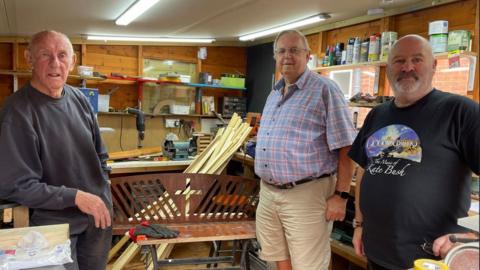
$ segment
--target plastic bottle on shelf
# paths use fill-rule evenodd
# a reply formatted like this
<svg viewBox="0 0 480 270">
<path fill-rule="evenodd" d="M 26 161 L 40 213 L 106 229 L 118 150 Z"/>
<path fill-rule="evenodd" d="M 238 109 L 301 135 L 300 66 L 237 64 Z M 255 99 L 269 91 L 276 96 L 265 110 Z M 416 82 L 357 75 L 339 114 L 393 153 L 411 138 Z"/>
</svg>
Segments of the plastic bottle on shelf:
<svg viewBox="0 0 480 270">
<path fill-rule="evenodd" d="M 334 47 L 332 46 L 330 47 L 329 56 L 329 66 L 334 66 L 336 63 L 335 58 L 335 54 Z"/>
<path fill-rule="evenodd" d="M 369 38 L 366 38 L 366 40 L 365 38 L 361 44 L 360 55 L 360 62 L 366 62 L 368 61 L 369 47 Z"/>
<path fill-rule="evenodd" d="M 342 53 L 342 52 L 344 49 L 344 43 L 340 43 L 340 42 L 336 44 L 335 49 L 335 59 L 336 65 L 341 65 Z"/>
<path fill-rule="evenodd" d="M 372 34 L 370 37 L 369 43 L 368 56 L 368 61 L 370 62 L 379 60 L 380 50 L 380 46 L 381 40 L 380 36 L 376 34 Z"/>
<path fill-rule="evenodd" d="M 359 37 L 356 37 L 354 43 L 352 57 L 352 63 L 355 64 L 359 63 L 360 61 L 360 53 L 361 41 Z"/>
<path fill-rule="evenodd" d="M 322 66 L 326 67 L 329 66 L 329 52 L 330 48 L 327 44 L 327 47 L 325 51 L 325 55 L 324 57 Z"/>
<path fill-rule="evenodd" d="M 344 65 L 346 64 L 347 52 L 346 50 L 343 50 L 341 54 L 341 63 L 339 64 Z"/>
<path fill-rule="evenodd" d="M 354 48 L 355 38 L 350 38 L 348 41 L 346 52 L 346 64 L 352 64 L 353 60 L 353 52 Z"/>
</svg>

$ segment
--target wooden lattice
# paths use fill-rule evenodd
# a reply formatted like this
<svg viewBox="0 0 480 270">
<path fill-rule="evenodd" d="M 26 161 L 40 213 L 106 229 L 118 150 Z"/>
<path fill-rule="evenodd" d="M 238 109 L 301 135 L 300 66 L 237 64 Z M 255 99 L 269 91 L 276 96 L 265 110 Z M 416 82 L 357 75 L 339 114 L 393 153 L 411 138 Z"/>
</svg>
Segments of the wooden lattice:
<svg viewBox="0 0 480 270">
<path fill-rule="evenodd" d="M 111 178 L 111 186 L 114 212 L 113 219 L 115 233 L 120 234 L 132 226 L 145 220 L 154 223 L 167 224 L 210 222 L 226 222 L 231 221 L 254 220 L 255 211 L 258 201 L 259 183 L 255 180 L 236 176 L 197 174 L 147 174 L 141 175 Z"/>
</svg>

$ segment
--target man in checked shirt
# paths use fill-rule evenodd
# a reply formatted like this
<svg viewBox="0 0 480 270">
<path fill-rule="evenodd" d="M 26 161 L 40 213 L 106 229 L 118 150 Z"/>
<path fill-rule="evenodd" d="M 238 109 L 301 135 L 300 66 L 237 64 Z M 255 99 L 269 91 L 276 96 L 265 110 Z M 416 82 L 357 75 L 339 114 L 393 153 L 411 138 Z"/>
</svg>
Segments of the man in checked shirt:
<svg viewBox="0 0 480 270">
<path fill-rule="evenodd" d="M 278 34 L 274 43 L 274 56 L 277 70 L 281 71 L 282 77 L 275 85 L 268 97 L 263 111 L 261 123 L 257 138 L 255 162 L 255 171 L 261 178 L 260 202 L 257 209 L 256 218 L 257 237 L 261 247 L 260 257 L 266 261 L 275 262 L 278 270 L 315 270 L 328 269 L 331 254 L 329 239 L 333 221 L 343 220 L 353 171 L 353 165 L 347 154 L 354 139 L 355 133 L 348 106 L 342 92 L 334 82 L 311 71 L 307 67 L 310 51 L 307 40 L 303 34 L 295 30 L 287 30 Z"/>
</svg>

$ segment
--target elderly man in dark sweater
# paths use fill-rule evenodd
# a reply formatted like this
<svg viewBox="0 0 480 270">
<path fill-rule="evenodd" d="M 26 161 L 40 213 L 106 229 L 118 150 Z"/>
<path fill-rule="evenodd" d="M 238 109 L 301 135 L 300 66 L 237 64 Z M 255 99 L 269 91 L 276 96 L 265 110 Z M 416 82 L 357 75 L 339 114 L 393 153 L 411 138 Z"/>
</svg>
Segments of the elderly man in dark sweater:
<svg viewBox="0 0 480 270">
<path fill-rule="evenodd" d="M 96 119 L 85 96 L 77 89 L 66 84 L 68 74 L 74 67 L 76 60 L 72 45 L 64 34 L 53 31 L 42 31 L 33 36 L 25 56 L 32 69 L 32 80 L 9 98 L 0 115 L 0 198 L 14 201 L 32 208 L 30 220 L 32 225 L 44 225 L 66 223 L 70 224 L 70 238 L 74 263 L 66 264 L 67 269 L 105 269 L 107 255 L 111 242 L 111 199 L 106 162 L 108 155 L 103 145 Z"/>
</svg>

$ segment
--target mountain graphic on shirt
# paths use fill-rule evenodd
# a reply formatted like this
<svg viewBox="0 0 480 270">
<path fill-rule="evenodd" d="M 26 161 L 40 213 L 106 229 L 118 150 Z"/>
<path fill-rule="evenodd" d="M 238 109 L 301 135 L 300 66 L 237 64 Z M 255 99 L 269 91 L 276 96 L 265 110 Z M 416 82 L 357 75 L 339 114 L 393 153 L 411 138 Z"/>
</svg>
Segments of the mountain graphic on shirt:
<svg viewBox="0 0 480 270">
<path fill-rule="evenodd" d="M 419 137 L 413 129 L 405 125 L 389 125 L 374 132 L 367 140 L 365 149 L 368 157 L 371 158 L 385 158 L 389 157 L 410 160 L 416 162 L 421 162 L 422 154 L 422 150 Z"/>
</svg>

